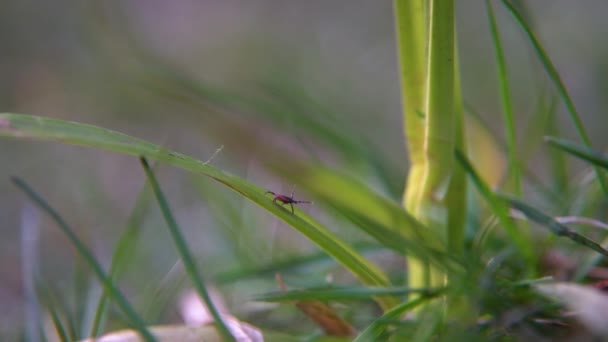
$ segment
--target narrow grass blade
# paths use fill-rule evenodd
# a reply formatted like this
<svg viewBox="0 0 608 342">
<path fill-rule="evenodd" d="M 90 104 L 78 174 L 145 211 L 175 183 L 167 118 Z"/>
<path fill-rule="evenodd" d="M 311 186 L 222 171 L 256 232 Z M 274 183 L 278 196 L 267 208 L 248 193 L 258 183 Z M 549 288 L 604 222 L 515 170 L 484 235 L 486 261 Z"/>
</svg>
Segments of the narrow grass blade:
<svg viewBox="0 0 608 342">
<path fill-rule="evenodd" d="M 146 184 L 138 197 L 134 208 L 130 216 L 126 227 L 119 240 L 112 258 L 110 266 L 109 277 L 114 281 L 116 281 L 131 258 L 139 235 L 141 224 L 145 212 L 149 205 L 151 199 L 149 186 Z M 101 331 L 102 327 L 102 323 L 107 305 L 107 295 L 104 291 L 99 299 L 89 336 L 96 337 Z"/>
<path fill-rule="evenodd" d="M 507 207 L 496 197 L 494 193 L 485 182 L 481 179 L 468 160 L 460 151 L 456 150 L 455 152 L 457 160 L 469 175 L 479 192 L 488 204 L 491 210 L 496 216 L 510 238 L 514 243 L 519 253 L 526 261 L 530 268 L 533 267 L 535 258 L 534 254 L 534 250 L 530 240 L 524 233 L 519 231 L 509 216 Z"/>
<path fill-rule="evenodd" d="M 545 137 L 545 140 L 554 146 L 570 154 L 586 161 L 590 163 L 594 166 L 602 168 L 608 170 L 608 157 L 601 153 L 593 150 L 590 148 L 576 143 L 571 141 L 554 137 Z"/>
<path fill-rule="evenodd" d="M 225 341 L 235 341 L 235 340 L 222 318 L 219 312 L 216 308 L 204 284 L 202 276 L 198 271 L 194 258 L 188 247 L 184 237 L 181 233 L 176 221 L 155 177 L 146 159 L 142 157 L 140 160 L 150 184 L 153 190 L 172 237 L 175 243 L 185 268 L 198 293 L 204 301 L 209 311 L 214 319 L 215 324 Z"/>
<path fill-rule="evenodd" d="M 373 296 L 406 296 L 412 293 L 419 293 L 423 295 L 431 295 L 441 291 L 440 290 L 428 289 L 414 289 L 406 287 L 378 288 L 372 288 L 356 286 L 331 286 L 333 287 L 312 288 L 268 293 L 259 295 L 253 299 L 263 301 L 278 302 L 296 300 L 320 300 L 324 301 L 335 300 L 371 300 Z"/>
<path fill-rule="evenodd" d="M 143 321 L 135 311 L 124 296 L 118 289 L 86 246 L 77 236 L 73 230 L 53 208 L 26 183 L 18 177 L 12 177 L 13 183 L 31 199 L 35 203 L 52 218 L 61 230 L 71 242 L 78 252 L 83 258 L 103 285 L 105 289 L 114 300 L 133 325 L 135 329 L 139 332 L 143 339 L 149 342 L 157 341 L 149 331 Z"/>
<path fill-rule="evenodd" d="M 566 237 L 579 244 L 587 247 L 605 256 L 608 256 L 608 251 L 595 242 L 580 234 L 570 229 L 549 216 L 522 201 L 505 196 L 500 196 L 501 199 L 505 201 L 513 208 L 518 210 L 531 220 L 547 228 L 556 235 Z"/>
<path fill-rule="evenodd" d="M 62 321 L 61 316 L 58 310 L 56 309 L 57 303 L 51 291 L 46 287 L 41 284 L 38 288 L 38 291 L 46 304 L 46 307 L 50 314 L 56 331 L 59 338 L 61 342 L 67 342 L 73 340 L 77 338 L 76 336 L 69 337 L 66 329 Z"/>
<path fill-rule="evenodd" d="M 379 337 L 383 334 L 390 322 L 399 319 L 402 314 L 415 308 L 433 298 L 432 296 L 425 297 L 423 296 L 397 306 L 389 311 L 373 322 L 360 334 L 356 338 L 353 342 L 362 342 L 377 341 Z"/>
<path fill-rule="evenodd" d="M 206 163 L 176 152 L 165 149 L 151 143 L 116 132 L 94 126 L 59 120 L 20 114 L 2 113 L 0 117 L 0 136 L 5 136 L 23 139 L 27 138 L 48 141 L 54 141 L 103 149 L 136 156 L 140 156 L 164 162 L 188 171 L 204 175 L 213 179 L 245 197 L 265 209 L 297 230 L 334 258 L 357 277 L 364 284 L 370 286 L 389 286 L 388 278 L 377 266 L 368 261 L 324 226 L 309 216 L 305 220 L 300 217 L 302 211 L 296 210 L 296 215 L 273 203 L 272 199 L 264 195 L 266 190 L 241 178 L 222 171 Z M 379 304 L 385 309 L 392 307 L 396 302 L 385 299 Z"/>
<path fill-rule="evenodd" d="M 508 165 L 508 175 L 512 177 L 514 189 L 517 196 L 522 196 L 521 171 L 520 162 L 518 158 L 517 145 L 517 141 L 514 116 L 512 105 L 511 95 L 506 63 L 502 44 L 495 17 L 491 2 L 491 0 L 486 0 L 486 7 L 491 30 L 496 59 L 496 63 L 498 72 L 498 78 L 500 89 L 500 94 L 507 145 Z"/>
<path fill-rule="evenodd" d="M 513 16 L 524 31 L 526 35 L 536 52 L 542 64 L 557 90 L 560 96 L 564 102 L 579 136 L 586 147 L 591 149 L 591 144 L 581 119 L 571 98 L 557 70 L 534 33 L 533 32 L 517 9 L 507 0 L 501 0 L 504 5 Z M 604 194 L 608 195 L 608 186 L 604 177 L 596 167 L 595 171 Z"/>
</svg>

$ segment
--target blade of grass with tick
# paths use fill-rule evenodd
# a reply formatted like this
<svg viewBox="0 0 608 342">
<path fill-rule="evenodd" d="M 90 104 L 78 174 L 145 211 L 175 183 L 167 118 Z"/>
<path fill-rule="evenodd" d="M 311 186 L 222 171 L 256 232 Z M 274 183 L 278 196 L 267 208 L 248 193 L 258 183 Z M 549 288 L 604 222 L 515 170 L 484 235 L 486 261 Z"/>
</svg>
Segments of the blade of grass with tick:
<svg viewBox="0 0 608 342">
<path fill-rule="evenodd" d="M 430 295 L 438 292 L 441 290 L 425 289 L 415 289 L 404 287 L 380 288 L 373 288 L 357 286 L 330 286 L 332 287 L 310 288 L 268 293 L 259 295 L 253 298 L 256 300 L 263 301 L 278 302 L 296 300 L 320 300 L 324 301 L 337 300 L 341 301 L 348 300 L 372 300 L 372 296 L 406 296 L 412 293 L 419 293 L 423 295 Z"/>
<path fill-rule="evenodd" d="M 130 260 L 135 248 L 136 243 L 141 229 L 140 229 L 145 212 L 150 204 L 151 196 L 149 185 L 146 183 L 138 196 L 135 206 L 128 220 L 126 227 L 119 240 L 111 260 L 109 275 L 112 280 L 116 281 Z M 101 332 L 103 319 L 106 311 L 107 303 L 107 295 L 104 291 L 99 299 L 92 326 L 89 336 L 96 337 Z"/>
<path fill-rule="evenodd" d="M 605 256 L 608 256 L 608 251 L 595 242 L 588 238 L 572 230 L 565 225 L 558 222 L 550 216 L 549 216 L 522 201 L 503 195 L 499 195 L 499 198 L 509 204 L 513 208 L 519 211 L 529 219 L 545 227 L 558 236 L 566 237 L 576 243 L 591 249 Z"/>
<path fill-rule="evenodd" d="M 129 303 L 124 295 L 118 289 L 86 246 L 77 236 L 73 230 L 53 208 L 26 183 L 18 177 L 13 177 L 11 181 L 22 191 L 37 205 L 50 216 L 69 240 L 93 271 L 103 285 L 105 289 L 140 334 L 145 341 L 152 342 L 157 341 L 149 331 L 144 322 Z"/>
<path fill-rule="evenodd" d="M 442 263 L 447 258 L 437 259 L 441 254 L 446 255 L 442 248 L 446 244 L 440 235 L 435 237 L 434 233 L 396 203 L 382 196 L 355 178 L 346 174 L 321 165 L 310 165 L 287 159 L 280 163 L 271 164 L 272 168 L 309 192 L 337 209 L 337 211 L 352 221 L 362 230 L 386 246 L 400 253 L 409 253 L 437 265 Z M 302 217 L 306 218 L 309 216 L 303 213 Z"/>
<path fill-rule="evenodd" d="M 577 110 L 558 72 L 548 55 L 546 53 L 540 42 L 527 24 L 523 17 L 515 7 L 508 0 L 501 0 L 504 5 L 515 19 L 523 30 L 538 56 L 549 77 L 552 81 L 558 92 L 565 104 L 570 117 L 573 122 L 577 132 L 583 143 L 587 148 L 591 148 L 591 143 Z M 604 177 L 598 168 L 595 168 L 596 174 L 604 194 L 608 196 L 608 186 Z"/>
<path fill-rule="evenodd" d="M 219 312 L 216 308 L 204 284 L 202 276 L 199 272 L 191 252 L 180 230 L 167 201 L 146 159 L 142 157 L 140 160 L 148 180 L 155 195 L 177 249 L 180 255 L 185 268 L 200 297 L 202 298 L 212 316 L 220 334 L 225 341 L 235 341 L 234 337 L 224 322 Z"/>
<path fill-rule="evenodd" d="M 48 118 L 19 114 L 2 113 L 0 117 L 0 136 L 5 136 L 23 139 L 27 138 L 48 141 L 57 141 L 65 143 L 98 148 L 136 156 L 141 156 L 167 163 L 185 170 L 207 176 L 217 181 L 250 200 L 285 222 L 297 230 L 334 258 L 357 277 L 364 284 L 370 286 L 390 286 L 387 276 L 376 266 L 364 258 L 355 250 L 340 239 L 328 229 L 310 217 L 305 220 L 298 216 L 301 212 L 296 210 L 297 215 L 293 215 L 287 210 L 273 203 L 272 199 L 264 195 L 266 190 L 241 178 L 222 171 L 208 164 L 185 155 L 162 148 L 154 144 L 113 131 L 89 125 Z M 398 301 L 383 297 L 379 303 L 385 311 L 395 305 Z"/>
<path fill-rule="evenodd" d="M 496 196 L 486 183 L 482 180 L 466 157 L 460 151 L 456 150 L 455 153 L 457 160 L 464 169 L 471 179 L 479 192 L 487 202 L 491 210 L 498 219 L 510 238 L 514 243 L 520 255 L 526 260 L 526 264 L 529 269 L 529 273 L 533 273 L 532 270 L 535 264 L 534 248 L 530 241 L 520 233 L 510 217 L 509 218 L 508 209 Z"/>
</svg>

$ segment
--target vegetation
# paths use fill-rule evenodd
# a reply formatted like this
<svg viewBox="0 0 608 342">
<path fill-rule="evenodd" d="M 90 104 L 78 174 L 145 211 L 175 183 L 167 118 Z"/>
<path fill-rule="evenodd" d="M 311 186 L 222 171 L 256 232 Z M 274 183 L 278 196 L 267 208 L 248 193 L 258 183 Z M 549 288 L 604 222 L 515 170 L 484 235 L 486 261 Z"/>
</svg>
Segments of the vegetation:
<svg viewBox="0 0 608 342">
<path fill-rule="evenodd" d="M 48 189 L 40 190 L 25 175 L 15 174 L 12 182 L 68 239 L 78 263 L 73 289 L 101 287 L 102 292 L 70 293 L 38 273 L 31 275 L 34 319 L 23 323 L 24 339 L 78 340 L 129 328 L 145 341 L 186 340 L 183 324 L 160 326 L 176 319 L 167 318 L 182 288 L 194 287 L 216 324 L 200 327 L 195 338 L 209 340 L 236 340 L 236 331 L 257 330 L 268 341 L 428 341 L 493 341 L 608 336 L 607 331 L 593 319 L 608 301 L 589 281 L 601 277 L 606 233 L 601 213 L 608 193 L 604 178 L 608 160 L 591 141 L 566 84 L 539 39 L 521 2 L 486 0 L 485 6 L 494 55 L 505 144 L 497 138 L 473 107 L 464 101 L 454 0 L 395 0 L 393 5 L 401 91 L 403 132 L 408 157 L 387 147 L 391 142 L 372 144 L 364 125 L 353 124 L 354 119 L 335 113 L 349 106 L 326 106 L 287 78 L 275 75 L 257 83 L 253 91 L 240 91 L 197 79 L 166 62 L 117 29 L 107 29 L 109 41 L 123 43 L 140 65 L 126 67 L 124 78 L 132 84 L 118 89 L 154 94 L 167 111 L 203 116 L 205 138 L 223 145 L 205 161 L 152 142 L 98 126 L 41 116 L 0 113 L 0 136 L 77 145 L 140 158 L 142 170 L 138 179 L 145 183 L 123 232 L 118 236 L 108 269 L 89 232 L 75 227 L 72 216 Z M 496 12 L 510 15 L 510 27 L 517 27 L 545 76 L 538 77 L 548 86 L 539 91 L 537 108 L 525 117 L 529 128 L 521 133 L 515 108 L 513 87 Z M 168 192 L 161 190 L 170 179 L 162 174 L 167 165 L 187 171 L 188 190 L 194 189 L 215 229 L 197 230 L 183 224 Z M 145 231 L 150 218 L 169 232 L 155 231 L 153 253 L 172 255 L 184 269 L 171 281 L 148 279 L 137 283 L 127 279 L 146 277 L 136 271 L 144 265 Z M 531 152 L 543 144 L 549 151 L 550 184 L 535 175 Z M 563 103 L 577 139 L 565 139 L 556 123 L 557 103 Z M 568 160 L 581 159 L 589 169 L 583 180 L 569 176 Z M 295 186 L 301 203 L 289 203 L 291 190 L 278 191 L 266 178 Z M 217 304 L 216 288 L 224 298 L 235 298 L 228 313 Z M 214 255 L 195 243 L 197 234 L 210 246 L 220 246 Z M 265 175 L 256 179 L 243 171 L 250 162 Z M 246 311 L 244 303 L 273 303 L 271 307 Z M 575 317 L 564 315 L 563 306 L 584 312 Z M 485 161 L 480 145 L 493 150 Z M 505 159 L 505 172 L 491 163 Z M 555 255 L 582 255 L 576 261 Z M 280 231 L 289 226 L 298 236 Z M 96 285 L 85 280 L 91 275 L 98 279 Z M 144 284 L 157 281 L 151 292 Z M 154 216 L 157 202 L 161 218 Z"/>
</svg>

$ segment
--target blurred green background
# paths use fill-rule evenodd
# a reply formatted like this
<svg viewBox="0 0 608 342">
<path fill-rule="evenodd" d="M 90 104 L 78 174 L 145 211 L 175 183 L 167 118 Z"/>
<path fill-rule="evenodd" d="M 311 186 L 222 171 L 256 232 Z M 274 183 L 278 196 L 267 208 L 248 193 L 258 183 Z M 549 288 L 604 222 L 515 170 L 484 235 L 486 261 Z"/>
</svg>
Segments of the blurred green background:
<svg viewBox="0 0 608 342">
<path fill-rule="evenodd" d="M 390 1 L 74 1 L 64 0 L 52 1 L 8 1 L 0 5 L 0 76 L 0 111 L 26 113 L 94 124 L 132 135 L 205 160 L 223 146 L 211 163 L 277 192 L 290 193 L 292 184 L 265 170 L 263 145 L 277 145 L 305 159 L 319 159 L 360 178 L 388 196 L 399 201 L 407 168 L 400 104 L 392 9 Z M 8 181 L 12 174 L 26 179 L 74 225 L 102 261 L 109 262 L 116 241 L 124 229 L 145 178 L 137 159 L 112 153 L 58 144 L 1 140 L 0 197 L 2 232 L 0 251 L 0 336 L 14 336 L 22 329 L 24 286 L 22 275 L 24 253 L 34 254 L 41 280 L 59 289 L 74 287 L 83 270 L 68 242 L 41 214 L 39 225 L 40 231 L 35 252 L 23 250 L 24 198 Z M 317 250 L 311 244 L 277 220 L 220 187 L 170 167 L 159 166 L 158 176 L 193 250 L 199 254 L 203 272 L 215 280 L 228 270 L 266 265 Z M 582 2 L 559 0 L 520 3 L 557 67 L 580 112 L 596 149 L 608 143 L 605 132 L 608 79 L 607 2 L 598 0 Z M 502 133 L 494 59 L 484 7 L 479 1 L 461 0 L 456 3 L 464 97 L 468 105 L 476 110 L 500 141 Z M 515 24 L 501 7 L 496 8 L 508 62 L 519 132 L 528 130 L 542 98 L 549 103 L 545 73 Z M 137 302 L 161 287 L 178 259 L 155 205 L 151 205 L 142 225 L 142 232 L 124 282 L 125 291 Z M 230 291 L 229 302 L 238 313 L 240 299 L 276 287 L 270 274 L 263 283 Z M 320 283 L 334 270 L 332 265 L 291 278 L 299 285 Z M 547 176 L 543 148 L 533 150 L 532 172 L 541 180 Z M 570 123 L 559 104 L 555 122 L 566 137 L 575 137 Z M 331 225 L 349 241 L 370 241 L 339 222 Z M 331 223 L 338 221 L 313 204 L 305 209 Z M 163 312 L 159 321 L 178 321 L 173 311 Z M 489 164 L 490 173 L 500 173 L 500 168 Z M 296 197 L 306 199 L 306 194 L 296 191 Z M 470 135 L 480 129 L 471 126 Z"/>
</svg>

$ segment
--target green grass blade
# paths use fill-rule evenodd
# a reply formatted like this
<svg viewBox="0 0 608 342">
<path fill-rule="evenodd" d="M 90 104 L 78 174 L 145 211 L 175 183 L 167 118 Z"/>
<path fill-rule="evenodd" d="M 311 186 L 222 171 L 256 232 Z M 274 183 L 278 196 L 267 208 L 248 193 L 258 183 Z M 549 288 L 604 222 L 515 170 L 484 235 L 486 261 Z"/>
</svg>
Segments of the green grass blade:
<svg viewBox="0 0 608 342">
<path fill-rule="evenodd" d="M 504 5 L 513 16 L 524 31 L 528 39 L 531 43 L 539 58 L 549 77 L 553 83 L 565 104 L 571 119 L 573 122 L 577 132 L 583 143 L 587 148 L 591 148 L 591 144 L 581 119 L 571 98 L 557 70 L 534 33 L 533 32 L 517 9 L 507 0 L 501 0 Z M 595 171 L 604 194 L 608 195 L 608 187 L 604 177 L 596 167 Z"/>
<path fill-rule="evenodd" d="M 53 208 L 26 183 L 18 177 L 13 177 L 11 181 L 22 191 L 37 205 L 51 217 L 66 236 L 96 275 L 106 290 L 140 334 L 145 341 L 152 342 L 157 341 L 149 331 L 143 321 L 135 311 L 124 296 L 118 289 L 86 246 L 77 236 L 73 230 Z"/>
<path fill-rule="evenodd" d="M 141 162 L 149 182 L 155 195 L 172 237 L 183 262 L 186 270 L 199 295 L 201 296 L 213 318 L 218 331 L 225 341 L 235 341 L 234 337 L 224 322 L 219 312 L 216 308 L 204 284 L 202 276 L 198 271 L 194 258 L 181 232 L 157 180 L 156 179 L 146 159 L 142 157 Z"/>
<path fill-rule="evenodd" d="M 488 204 L 491 210 L 496 216 L 510 238 L 514 243 L 519 253 L 526 261 L 527 266 L 532 268 L 535 263 L 534 249 L 528 237 L 524 233 L 519 231 L 509 216 L 508 209 L 496 196 L 486 183 L 482 180 L 466 157 L 460 152 L 460 151 L 456 151 L 456 158 L 468 174 L 479 192 Z"/>
<path fill-rule="evenodd" d="M 499 196 L 513 208 L 516 209 L 522 213 L 529 219 L 547 228 L 558 236 L 569 238 L 576 243 L 587 247 L 605 256 L 608 256 L 608 250 L 604 249 L 602 246 L 586 237 L 570 229 L 566 226 L 558 222 L 550 216 L 521 201 L 505 196 Z"/>
<path fill-rule="evenodd" d="M 402 314 L 415 308 L 430 300 L 433 296 L 427 297 L 422 296 L 411 301 L 407 302 L 395 307 L 373 322 L 360 334 L 352 342 L 362 342 L 377 341 L 379 337 L 383 334 L 388 324 L 392 321 L 400 319 Z"/>
<path fill-rule="evenodd" d="M 57 303 L 52 292 L 49 288 L 46 287 L 41 284 L 38 291 L 41 295 L 51 316 L 52 321 L 60 341 L 67 342 L 78 337 L 75 336 L 69 337 L 68 334 L 67 329 L 65 328 L 58 310 L 56 309 Z"/>
<path fill-rule="evenodd" d="M 508 175 L 512 177 L 514 189 L 517 196 L 522 196 L 521 169 L 518 157 L 514 115 L 512 105 L 511 95 L 506 63 L 503 49 L 493 9 L 491 4 L 491 0 L 486 0 L 486 7 L 491 30 L 493 43 L 495 52 L 501 101 L 507 146 L 508 164 Z"/>
<path fill-rule="evenodd" d="M 130 216 L 125 230 L 119 240 L 111 261 L 109 275 L 112 280 L 116 281 L 131 258 L 139 234 L 142 221 L 144 214 L 150 203 L 150 190 L 148 185 L 146 184 L 140 193 L 136 201 L 135 207 Z M 102 328 L 102 323 L 107 305 L 107 295 L 104 291 L 99 299 L 95 313 L 89 336 L 94 337 L 98 336 Z"/>
<path fill-rule="evenodd" d="M 439 292 L 439 290 L 427 289 L 416 289 L 405 287 L 377 288 L 372 288 L 357 286 L 332 286 L 330 287 L 312 288 L 268 293 L 259 295 L 254 298 L 255 300 L 276 302 L 296 300 L 319 300 L 323 301 L 334 300 L 371 300 L 373 296 L 406 296 L 412 293 L 419 293 L 427 296 Z"/>
<path fill-rule="evenodd" d="M 262 207 L 297 230 L 334 258 L 357 277 L 364 284 L 370 286 L 390 286 L 388 279 L 379 268 L 364 258 L 354 249 L 342 241 L 328 229 L 316 221 L 309 217 L 305 220 L 300 217 L 302 211 L 296 210 L 296 215 L 272 202 L 271 198 L 264 195 L 266 190 L 241 178 L 224 172 L 208 164 L 185 155 L 162 148 L 154 144 L 113 131 L 94 126 L 59 120 L 27 115 L 5 113 L 0 115 L 0 136 L 35 139 L 49 141 L 54 141 L 103 149 L 136 156 L 141 156 L 167 163 L 185 170 L 210 177 Z M 396 302 L 385 299 L 379 304 L 386 310 L 393 306 Z"/>
<path fill-rule="evenodd" d="M 545 137 L 545 140 L 552 145 L 574 156 L 584 160 L 590 163 L 594 166 L 602 168 L 608 170 L 608 158 L 603 154 L 593 150 L 586 146 L 581 145 L 571 141 L 554 137 Z"/>
</svg>

